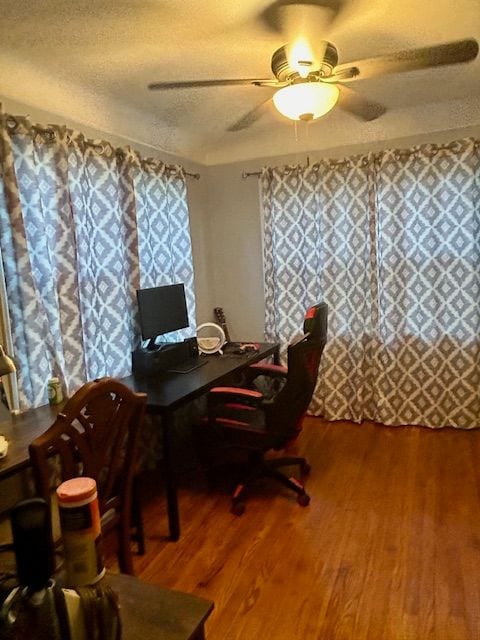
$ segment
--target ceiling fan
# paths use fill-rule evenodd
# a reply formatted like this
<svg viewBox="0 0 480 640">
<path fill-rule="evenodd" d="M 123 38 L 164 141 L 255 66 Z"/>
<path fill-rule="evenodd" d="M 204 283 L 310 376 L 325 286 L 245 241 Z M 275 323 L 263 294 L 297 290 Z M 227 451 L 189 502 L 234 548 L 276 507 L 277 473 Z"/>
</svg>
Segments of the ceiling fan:
<svg viewBox="0 0 480 640">
<path fill-rule="evenodd" d="M 148 84 L 150 90 L 165 90 L 220 86 L 251 85 L 276 89 L 272 99 L 278 111 L 290 119 L 309 121 L 324 115 L 336 105 L 342 109 L 365 121 L 373 120 L 381 116 L 387 109 L 377 102 L 369 101 L 347 86 L 351 81 L 377 77 L 383 75 L 469 62 L 477 57 L 479 49 L 477 41 L 471 38 L 422 48 L 407 50 L 348 63 L 338 64 L 338 53 L 334 44 L 325 40 L 312 44 L 302 37 L 277 49 L 272 56 L 271 67 L 274 78 L 223 79 L 159 82 Z M 272 30 L 282 31 L 278 12 L 285 6 L 320 4 L 318 0 L 297 3 L 293 0 L 277 0 L 261 17 Z M 261 117 L 270 97 L 229 127 L 227 131 L 238 131 L 248 127 Z M 319 0 L 322 6 L 331 8 L 341 0 Z"/>
</svg>

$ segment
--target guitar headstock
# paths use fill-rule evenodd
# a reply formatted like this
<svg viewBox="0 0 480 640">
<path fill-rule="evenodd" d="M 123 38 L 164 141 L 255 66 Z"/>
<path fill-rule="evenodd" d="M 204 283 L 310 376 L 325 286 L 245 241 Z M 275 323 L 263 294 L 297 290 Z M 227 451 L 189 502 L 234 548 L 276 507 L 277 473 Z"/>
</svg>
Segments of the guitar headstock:
<svg viewBox="0 0 480 640">
<path fill-rule="evenodd" d="M 226 323 L 225 315 L 222 307 L 215 307 L 214 310 L 214 314 L 216 319 L 218 323 L 222 325 Z"/>
</svg>

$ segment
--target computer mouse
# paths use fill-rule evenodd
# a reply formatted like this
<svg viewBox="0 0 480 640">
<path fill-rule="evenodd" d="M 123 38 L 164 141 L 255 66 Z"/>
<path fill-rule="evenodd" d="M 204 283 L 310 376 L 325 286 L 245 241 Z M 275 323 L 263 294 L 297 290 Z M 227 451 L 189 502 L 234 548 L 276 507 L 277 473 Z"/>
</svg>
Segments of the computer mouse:
<svg viewBox="0 0 480 640">
<path fill-rule="evenodd" d="M 254 343 L 246 343 L 242 345 L 241 345 L 239 350 L 241 354 L 242 353 L 257 352 L 259 349 L 259 345 L 258 345 Z"/>
</svg>

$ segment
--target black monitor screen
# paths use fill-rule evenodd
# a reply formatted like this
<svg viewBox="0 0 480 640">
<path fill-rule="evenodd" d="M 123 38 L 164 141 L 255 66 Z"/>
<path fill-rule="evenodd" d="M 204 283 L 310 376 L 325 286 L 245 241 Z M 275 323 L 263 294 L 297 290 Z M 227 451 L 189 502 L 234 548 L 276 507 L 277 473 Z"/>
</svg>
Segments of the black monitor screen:
<svg viewBox="0 0 480 640">
<path fill-rule="evenodd" d="M 160 335 L 182 329 L 189 326 L 184 287 L 183 283 L 137 290 L 137 298 L 139 310 L 140 324 L 143 339 L 153 339 Z"/>
</svg>

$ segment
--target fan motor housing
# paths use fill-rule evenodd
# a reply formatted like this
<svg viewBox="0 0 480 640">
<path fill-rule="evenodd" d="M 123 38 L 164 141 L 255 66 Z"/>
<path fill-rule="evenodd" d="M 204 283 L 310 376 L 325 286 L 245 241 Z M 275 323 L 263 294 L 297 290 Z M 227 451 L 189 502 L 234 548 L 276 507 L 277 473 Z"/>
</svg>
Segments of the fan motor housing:
<svg viewBox="0 0 480 640">
<path fill-rule="evenodd" d="M 280 82 L 293 81 L 301 76 L 297 70 L 290 67 L 287 55 L 288 45 L 284 45 L 276 50 L 272 56 L 271 67 L 273 73 Z M 338 55 L 336 47 L 331 43 L 327 41 L 321 41 L 319 48 L 324 48 L 324 53 L 318 69 L 311 69 L 320 77 L 329 77 L 338 63 Z"/>
</svg>

